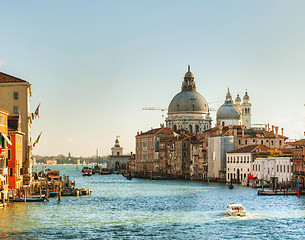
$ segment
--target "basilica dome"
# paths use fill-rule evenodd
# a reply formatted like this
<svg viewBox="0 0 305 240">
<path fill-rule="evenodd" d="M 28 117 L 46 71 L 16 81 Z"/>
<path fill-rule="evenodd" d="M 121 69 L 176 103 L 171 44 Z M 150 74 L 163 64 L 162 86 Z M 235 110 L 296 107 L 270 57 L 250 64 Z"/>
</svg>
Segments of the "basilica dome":
<svg viewBox="0 0 305 240">
<path fill-rule="evenodd" d="M 208 113 L 209 111 L 208 105 L 206 101 L 202 95 L 197 92 L 189 91 L 185 91 L 183 92 L 177 93 L 169 104 L 168 113 L 189 112 Z"/>
</svg>

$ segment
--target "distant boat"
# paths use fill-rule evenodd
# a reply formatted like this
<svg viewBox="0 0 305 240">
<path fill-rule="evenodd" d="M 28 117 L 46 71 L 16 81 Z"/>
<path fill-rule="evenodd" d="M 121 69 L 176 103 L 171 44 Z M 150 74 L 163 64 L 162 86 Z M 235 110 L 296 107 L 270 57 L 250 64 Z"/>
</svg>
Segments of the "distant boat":
<svg viewBox="0 0 305 240">
<path fill-rule="evenodd" d="M 229 189 L 234 189 L 234 185 L 231 183 L 229 183 L 228 186 Z"/>
<path fill-rule="evenodd" d="M 228 205 L 227 203 L 226 211 L 227 209 L 227 214 L 231 216 L 244 216 L 246 215 L 246 211 L 243 205 L 239 203 L 229 203 Z"/>
<path fill-rule="evenodd" d="M 58 193 L 56 192 L 49 191 L 49 197 L 54 197 L 58 196 Z M 38 191 L 31 194 L 33 196 L 40 196 L 40 192 Z M 41 195 L 45 195 L 46 197 L 47 191 L 46 190 L 42 190 L 41 193 Z"/>
</svg>

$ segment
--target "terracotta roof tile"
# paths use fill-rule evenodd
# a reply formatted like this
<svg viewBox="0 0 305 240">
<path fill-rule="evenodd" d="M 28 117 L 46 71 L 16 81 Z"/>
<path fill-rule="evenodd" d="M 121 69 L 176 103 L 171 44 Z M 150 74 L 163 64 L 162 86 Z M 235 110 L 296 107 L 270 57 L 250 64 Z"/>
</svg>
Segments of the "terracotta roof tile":
<svg viewBox="0 0 305 240">
<path fill-rule="evenodd" d="M 0 72 L 0 83 L 6 83 L 17 82 L 30 83 L 26 81 L 16 77 L 6 74 L 2 72 Z"/>
<path fill-rule="evenodd" d="M 228 152 L 229 153 L 249 153 L 256 152 L 257 150 L 261 151 L 265 151 L 270 150 L 270 148 L 264 145 L 251 145 L 243 147 L 239 149 L 238 149 Z"/>
</svg>

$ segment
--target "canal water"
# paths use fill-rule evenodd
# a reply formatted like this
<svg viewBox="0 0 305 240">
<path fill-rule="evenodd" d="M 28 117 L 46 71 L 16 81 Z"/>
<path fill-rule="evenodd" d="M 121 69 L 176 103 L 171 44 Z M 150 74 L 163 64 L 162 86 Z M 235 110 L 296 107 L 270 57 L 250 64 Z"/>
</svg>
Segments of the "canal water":
<svg viewBox="0 0 305 240">
<path fill-rule="evenodd" d="M 194 181 L 158 180 L 134 179 L 130 181 L 119 175 L 93 175 L 89 177 L 82 177 L 80 167 L 59 165 L 48 167 L 54 170 L 60 170 L 62 174 L 67 174 L 76 181 L 76 187 L 93 189 L 92 195 L 77 197 L 63 197 L 61 203 L 54 198 L 48 202 L 40 203 L 12 203 L 8 208 L 0 209 L 0 239 L 163 239 L 276 239 L 305 239 L 305 197 L 288 196 L 257 196 L 257 190 L 236 185 L 234 190 L 229 190 L 225 184 Z M 247 211 L 247 217 L 230 217 L 225 214 L 225 206 L 231 202 L 239 202 L 243 204 Z"/>
</svg>

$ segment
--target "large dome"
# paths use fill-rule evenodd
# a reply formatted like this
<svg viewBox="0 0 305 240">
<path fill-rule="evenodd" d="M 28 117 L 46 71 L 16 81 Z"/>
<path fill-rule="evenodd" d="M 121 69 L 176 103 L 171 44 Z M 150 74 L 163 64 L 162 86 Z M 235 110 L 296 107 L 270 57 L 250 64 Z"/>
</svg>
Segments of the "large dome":
<svg viewBox="0 0 305 240">
<path fill-rule="evenodd" d="M 231 104 L 225 103 L 218 109 L 216 116 L 217 120 L 223 120 L 234 119 L 239 120 L 240 118 L 240 113 L 238 108 L 235 104 Z"/>
<path fill-rule="evenodd" d="M 181 92 L 175 95 L 175 96 L 170 103 L 168 110 L 168 113 L 185 112 L 191 112 L 206 113 L 206 115 L 209 111 L 208 105 L 206 101 L 202 95 L 197 92 L 185 91 L 186 92 Z"/>
</svg>

